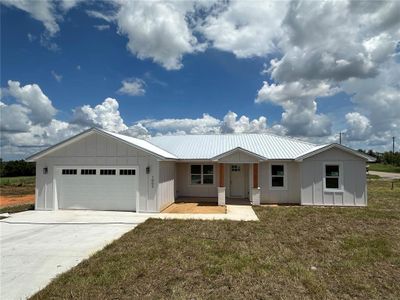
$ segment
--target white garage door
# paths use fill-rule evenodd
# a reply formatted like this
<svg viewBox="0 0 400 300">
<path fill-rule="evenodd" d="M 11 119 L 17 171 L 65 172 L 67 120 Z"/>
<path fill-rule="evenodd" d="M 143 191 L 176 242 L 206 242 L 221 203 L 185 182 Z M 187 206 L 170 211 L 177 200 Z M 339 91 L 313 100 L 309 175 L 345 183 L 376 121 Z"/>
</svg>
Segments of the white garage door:
<svg viewBox="0 0 400 300">
<path fill-rule="evenodd" d="M 56 175 L 56 184 L 58 205 L 59 209 L 76 209 L 107 210 L 136 211 L 136 202 L 138 191 L 138 179 L 137 168 L 131 167 L 126 168 L 118 167 L 64 167 L 55 169 Z"/>
</svg>

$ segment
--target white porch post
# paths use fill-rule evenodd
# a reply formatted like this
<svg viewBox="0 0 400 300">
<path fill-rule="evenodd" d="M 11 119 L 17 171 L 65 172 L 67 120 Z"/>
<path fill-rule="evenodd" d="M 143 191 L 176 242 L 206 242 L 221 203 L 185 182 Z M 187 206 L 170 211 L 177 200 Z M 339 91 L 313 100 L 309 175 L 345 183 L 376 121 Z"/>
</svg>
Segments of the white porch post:
<svg viewBox="0 0 400 300">
<path fill-rule="evenodd" d="M 218 189 L 218 205 L 222 206 L 225 205 L 226 194 L 225 196 L 225 194 L 226 190 L 224 182 L 224 164 L 219 164 L 219 185 L 217 189 Z"/>
<path fill-rule="evenodd" d="M 259 177 L 258 163 L 254 163 L 253 166 L 252 171 L 253 169 L 253 173 L 252 180 L 253 178 L 253 183 L 251 191 L 251 201 L 253 205 L 260 205 L 260 190 L 258 177 Z"/>
</svg>

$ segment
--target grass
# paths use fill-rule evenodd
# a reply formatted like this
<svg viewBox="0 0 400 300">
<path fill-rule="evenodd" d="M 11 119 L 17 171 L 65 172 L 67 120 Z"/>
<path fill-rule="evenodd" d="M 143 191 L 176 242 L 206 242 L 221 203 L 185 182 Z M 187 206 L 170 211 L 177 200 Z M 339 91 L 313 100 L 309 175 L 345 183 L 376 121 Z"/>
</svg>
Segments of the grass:
<svg viewBox="0 0 400 300">
<path fill-rule="evenodd" d="M 369 164 L 369 170 L 372 171 L 376 171 L 394 173 L 400 173 L 400 167 L 392 165 L 379 163 L 373 163 Z"/>
<path fill-rule="evenodd" d="M 15 213 L 30 210 L 34 210 L 34 204 L 23 204 L 21 205 L 9 206 L 2 208 L 0 208 L 0 213 Z"/>
<path fill-rule="evenodd" d="M 35 184 L 35 176 L 21 176 L 19 177 L 0 177 L 0 185 L 16 185 L 16 186 L 20 185 L 24 185 Z"/>
<path fill-rule="evenodd" d="M 0 195 L 5 196 L 9 196 L 11 195 L 16 196 L 20 196 L 24 195 L 33 194 L 35 193 L 35 176 L 27 176 L 25 177 L 1 177 L 0 180 Z"/>
<path fill-rule="evenodd" d="M 264 299 L 268 298 L 285 299 L 400 299 L 400 181 L 396 181 L 394 190 L 390 190 L 391 182 L 375 180 L 369 182 L 369 206 L 365 208 L 289 207 L 255 207 L 260 222 L 203 221 L 185 220 L 160 220 L 150 219 L 77 266 L 57 278 L 43 290 L 31 298 L 36 299 L 182 299 L 225 298 L 230 299 Z"/>
</svg>

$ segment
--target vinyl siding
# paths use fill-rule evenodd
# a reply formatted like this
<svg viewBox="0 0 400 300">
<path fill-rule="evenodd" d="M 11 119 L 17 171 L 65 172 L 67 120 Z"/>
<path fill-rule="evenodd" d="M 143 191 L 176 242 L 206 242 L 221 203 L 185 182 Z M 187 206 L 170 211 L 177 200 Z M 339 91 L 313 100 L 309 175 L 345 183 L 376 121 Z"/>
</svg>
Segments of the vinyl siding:
<svg viewBox="0 0 400 300">
<path fill-rule="evenodd" d="M 161 211 L 175 201 L 175 162 L 159 162 L 159 181 L 157 197 L 158 199 L 159 211 Z"/>
</svg>

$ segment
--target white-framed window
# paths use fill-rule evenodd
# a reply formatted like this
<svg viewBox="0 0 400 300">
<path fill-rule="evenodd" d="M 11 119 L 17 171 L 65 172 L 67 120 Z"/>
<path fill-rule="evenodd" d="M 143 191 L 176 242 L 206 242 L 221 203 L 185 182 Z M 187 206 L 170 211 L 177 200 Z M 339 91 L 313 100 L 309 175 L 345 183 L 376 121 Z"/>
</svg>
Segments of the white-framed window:
<svg viewBox="0 0 400 300">
<path fill-rule="evenodd" d="M 62 175 L 77 175 L 77 169 L 62 169 Z"/>
<path fill-rule="evenodd" d="M 210 185 L 214 184 L 214 165 L 204 164 L 194 164 L 190 165 L 190 184 L 193 185 Z"/>
<path fill-rule="evenodd" d="M 286 164 L 282 163 L 274 163 L 270 164 L 270 175 L 271 173 L 270 180 L 270 189 L 273 190 L 286 190 L 287 188 L 287 175 Z"/>
<path fill-rule="evenodd" d="M 96 175 L 96 169 L 81 169 L 81 175 Z"/>
<path fill-rule="evenodd" d="M 119 171 L 119 175 L 136 175 L 136 170 L 134 169 L 120 169 Z"/>
<path fill-rule="evenodd" d="M 324 190 L 338 191 L 342 191 L 343 173 L 342 163 L 338 162 L 327 162 L 325 163 L 324 164 L 324 168 L 323 172 L 324 176 Z"/>
<path fill-rule="evenodd" d="M 116 170 L 114 169 L 100 169 L 100 175 L 116 175 Z"/>
</svg>

